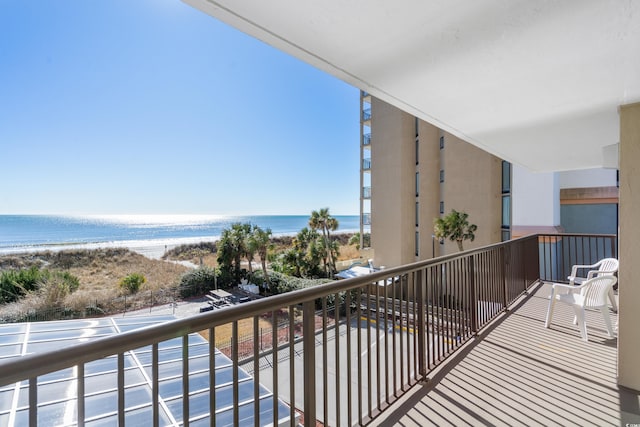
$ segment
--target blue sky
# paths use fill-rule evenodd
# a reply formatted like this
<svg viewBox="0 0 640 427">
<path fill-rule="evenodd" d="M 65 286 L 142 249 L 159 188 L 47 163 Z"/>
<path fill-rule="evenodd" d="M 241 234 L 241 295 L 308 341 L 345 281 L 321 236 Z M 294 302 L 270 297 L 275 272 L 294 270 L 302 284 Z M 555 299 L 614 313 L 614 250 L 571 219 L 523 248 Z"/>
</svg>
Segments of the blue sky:
<svg viewBox="0 0 640 427">
<path fill-rule="evenodd" d="M 0 214 L 307 214 L 312 210 L 328 206 L 333 214 L 358 214 L 359 101 L 357 89 L 238 31 L 177 0 L 71 0 L 49 1 L 0 0 Z"/>
</svg>

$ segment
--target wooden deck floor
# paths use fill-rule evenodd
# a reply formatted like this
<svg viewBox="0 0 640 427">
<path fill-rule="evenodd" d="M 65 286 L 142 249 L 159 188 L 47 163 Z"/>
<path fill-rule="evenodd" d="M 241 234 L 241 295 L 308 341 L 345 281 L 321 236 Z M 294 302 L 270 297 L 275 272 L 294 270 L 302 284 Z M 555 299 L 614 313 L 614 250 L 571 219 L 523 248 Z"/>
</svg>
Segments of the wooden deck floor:
<svg viewBox="0 0 640 427">
<path fill-rule="evenodd" d="M 609 339 L 600 312 L 587 312 L 589 343 L 582 341 L 577 326 L 573 324 L 573 310 L 558 303 L 551 328 L 543 328 L 551 286 L 542 283 L 533 288 L 530 296 L 525 297 L 514 309 L 486 329 L 477 339 L 470 343 L 445 365 L 432 374 L 428 383 L 419 386 L 374 421 L 373 425 L 426 426 L 497 425 L 558 426 L 625 426 L 629 423 L 640 423 L 640 406 L 638 393 L 618 387 L 616 380 L 616 353 L 617 339 Z M 617 315 L 612 312 L 612 321 L 616 325 Z"/>
</svg>

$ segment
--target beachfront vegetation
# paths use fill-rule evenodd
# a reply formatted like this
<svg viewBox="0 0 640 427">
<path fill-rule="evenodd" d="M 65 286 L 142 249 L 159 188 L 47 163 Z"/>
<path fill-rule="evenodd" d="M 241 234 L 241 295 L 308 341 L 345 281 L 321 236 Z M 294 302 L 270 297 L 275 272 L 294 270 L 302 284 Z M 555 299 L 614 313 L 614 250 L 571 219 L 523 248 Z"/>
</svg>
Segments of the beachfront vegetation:
<svg viewBox="0 0 640 427">
<path fill-rule="evenodd" d="M 254 275 L 255 282 L 264 283 L 266 292 L 273 295 L 285 293 L 300 289 L 310 287 L 329 282 L 332 280 L 330 279 L 313 279 L 296 277 L 274 271 L 272 271 L 266 279 L 262 276 L 262 272 L 260 271 Z"/>
<path fill-rule="evenodd" d="M 217 277 L 219 273 L 215 268 L 206 266 L 202 266 L 188 271 L 181 276 L 179 284 L 180 296 L 185 297 L 200 295 L 202 295 L 212 289 L 217 288 Z"/>
<path fill-rule="evenodd" d="M 270 243 L 271 229 L 264 230 L 258 226 L 247 223 L 233 223 L 230 228 L 223 230 L 220 240 L 217 243 L 217 262 L 220 269 L 221 282 L 235 284 L 240 283 L 242 276 L 242 262 L 243 258 L 247 260 L 248 270 L 250 276 L 253 272 L 253 262 L 256 254 L 261 258 L 264 276 L 267 277 L 266 261 L 270 247 Z"/>
<path fill-rule="evenodd" d="M 355 232 L 349 239 L 348 244 L 356 247 L 356 249 L 360 249 L 360 232 Z M 364 236 L 363 241 L 364 247 L 370 247 L 370 233 L 364 233 Z"/>
<path fill-rule="evenodd" d="M 320 273 L 321 252 L 318 243 L 319 235 L 316 231 L 305 227 L 293 238 L 291 246 L 278 254 L 271 259 L 271 268 L 280 273 L 297 277 L 318 277 Z"/>
<path fill-rule="evenodd" d="M 359 257 L 358 251 L 348 244 L 350 234 L 333 234 L 338 225 L 326 208 L 311 214 L 310 225 L 294 236 L 272 236 L 271 230 L 248 224 L 234 223 L 223 235 L 220 241 L 181 246 L 165 252 L 164 261 L 151 259 L 126 249 L 74 250 L 25 254 L 0 257 L 0 319 L 15 321 L 40 320 L 113 314 L 161 304 L 174 303 L 176 299 L 202 295 L 212 289 L 231 290 L 244 279 L 259 286 L 260 294 L 267 296 L 304 288 L 329 281 L 341 251 L 350 259 Z M 55 308 L 60 310 L 53 318 L 44 314 Z M 259 260 L 262 268 L 255 268 L 253 263 Z"/>
<path fill-rule="evenodd" d="M 271 268 L 275 271 L 285 274 L 303 278 L 311 278 L 332 277 L 336 270 L 336 261 L 340 254 L 340 246 L 346 244 L 345 238 L 337 239 L 332 238 L 331 231 L 335 231 L 338 227 L 338 221 L 330 215 L 328 207 L 312 212 L 309 221 L 309 228 L 305 227 L 293 238 L 291 246 L 275 254 L 271 259 Z"/>
<path fill-rule="evenodd" d="M 443 240 L 447 238 L 457 243 L 459 251 L 463 251 L 463 241 L 468 240 L 473 241 L 475 238 L 474 232 L 478 229 L 475 224 L 470 224 L 468 220 L 468 214 L 464 212 L 459 212 L 453 209 L 452 211 L 444 217 L 434 219 L 434 234 L 437 239 Z"/>
<path fill-rule="evenodd" d="M 41 291 L 41 292 L 49 302 L 58 302 L 70 293 L 74 292 L 79 286 L 79 279 L 68 272 L 62 271 L 51 271 L 47 269 L 41 269 L 35 265 L 27 268 L 21 268 L 2 271 L 0 274 L 0 302 L 5 303 L 13 302 L 18 300 L 31 292 Z"/>
<path fill-rule="evenodd" d="M 322 250 L 321 254 L 323 261 L 325 276 L 330 278 L 336 271 L 336 267 L 335 260 L 338 255 L 338 247 L 331 239 L 330 231 L 336 231 L 339 225 L 338 220 L 331 216 L 329 212 L 329 208 L 323 208 L 317 211 L 312 211 L 309 221 L 309 225 L 312 230 L 321 230 L 323 238 L 322 241 Z"/>
<path fill-rule="evenodd" d="M 132 273 L 122 278 L 119 284 L 120 288 L 130 294 L 134 294 L 138 292 L 140 288 L 146 281 L 145 276 L 139 273 Z"/>
<path fill-rule="evenodd" d="M 179 264 L 150 259 L 140 254 L 124 249 L 99 249 L 95 250 L 71 250 L 56 252 L 45 252 L 0 256 L 0 277 L 4 277 L 5 283 L 15 282 L 15 277 L 28 278 L 20 288 L 28 291 L 21 293 L 16 293 L 19 297 L 10 302 L 3 298 L 12 292 L 0 292 L 0 319 L 8 319 L 12 321 L 47 320 L 46 313 L 53 309 L 64 308 L 55 318 L 81 317 L 85 315 L 100 315 L 117 313 L 147 306 L 152 299 L 154 304 L 170 303 L 178 296 L 176 287 L 182 275 L 188 268 Z M 136 272 L 147 278 L 144 290 L 132 295 L 121 296 L 120 279 Z M 39 280 L 32 280 L 37 273 Z"/>
<path fill-rule="evenodd" d="M 223 230 L 221 237 L 217 245 L 218 263 L 221 273 L 222 281 L 225 282 L 232 280 L 236 283 L 240 283 L 242 269 L 241 264 L 242 258 L 247 255 L 247 238 L 251 231 L 251 223 L 233 223 L 230 228 Z"/>
<path fill-rule="evenodd" d="M 268 227 L 265 231 L 259 227 L 254 225 L 248 243 L 249 251 L 255 251 L 260 259 L 261 261 L 262 271 L 264 275 L 265 281 L 268 279 L 267 264 L 269 250 L 273 247 L 270 241 L 273 232 Z M 252 272 L 252 264 L 250 259 L 249 266 L 249 271 Z"/>
</svg>

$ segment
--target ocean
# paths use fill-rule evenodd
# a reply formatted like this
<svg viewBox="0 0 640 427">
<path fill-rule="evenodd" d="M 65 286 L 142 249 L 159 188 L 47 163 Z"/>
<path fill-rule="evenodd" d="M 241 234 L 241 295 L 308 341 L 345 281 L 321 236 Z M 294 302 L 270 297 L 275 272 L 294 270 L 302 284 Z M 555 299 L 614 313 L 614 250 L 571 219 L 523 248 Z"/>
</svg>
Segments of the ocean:
<svg viewBox="0 0 640 427">
<path fill-rule="evenodd" d="M 0 254 L 27 252 L 49 249 L 55 250 L 66 248 L 127 247 L 132 248 L 174 246 L 180 244 L 216 240 L 223 230 L 235 222 L 249 223 L 257 225 L 264 229 L 270 228 L 274 236 L 295 234 L 308 224 L 309 215 L 266 215 L 244 216 L 198 215 L 99 215 L 77 216 L 42 215 L 0 215 Z M 354 232 L 359 230 L 359 217 L 355 215 L 342 216 L 336 215 L 339 225 L 337 232 Z"/>
</svg>

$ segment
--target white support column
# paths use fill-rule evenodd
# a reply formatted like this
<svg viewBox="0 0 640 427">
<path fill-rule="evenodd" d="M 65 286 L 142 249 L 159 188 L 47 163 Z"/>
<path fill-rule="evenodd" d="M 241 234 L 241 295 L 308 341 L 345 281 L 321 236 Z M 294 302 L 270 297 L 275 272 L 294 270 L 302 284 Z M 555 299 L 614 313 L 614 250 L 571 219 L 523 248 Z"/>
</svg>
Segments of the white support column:
<svg viewBox="0 0 640 427">
<path fill-rule="evenodd" d="M 620 206 L 619 213 L 620 235 L 619 306 L 618 353 L 618 384 L 636 390 L 640 390 L 640 369 L 638 363 L 640 359 L 640 294 L 640 236 L 640 225 L 638 221 L 640 209 L 640 103 L 620 106 Z"/>
</svg>

